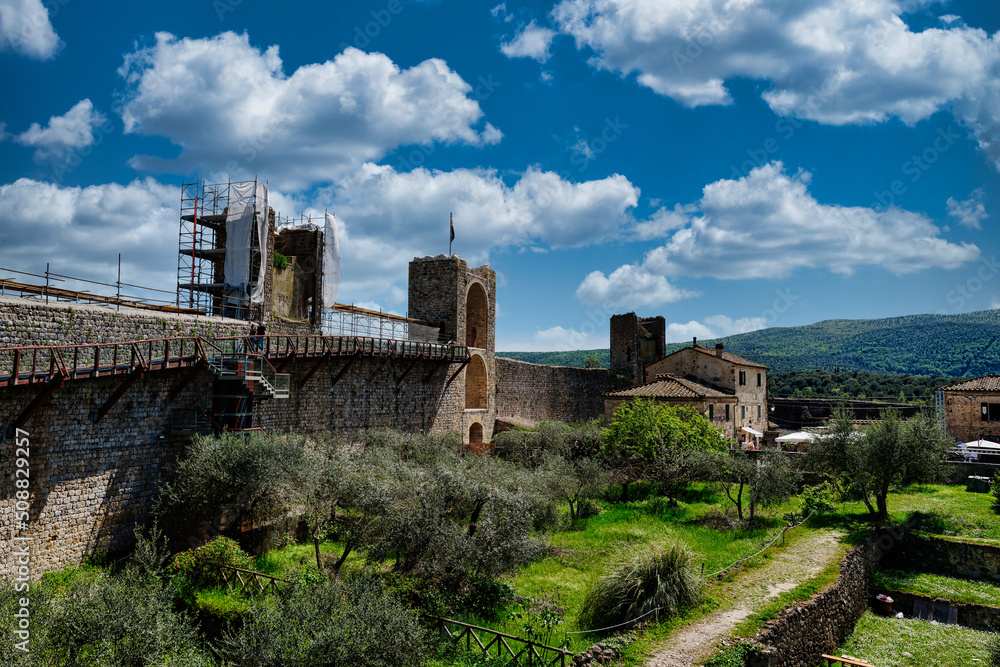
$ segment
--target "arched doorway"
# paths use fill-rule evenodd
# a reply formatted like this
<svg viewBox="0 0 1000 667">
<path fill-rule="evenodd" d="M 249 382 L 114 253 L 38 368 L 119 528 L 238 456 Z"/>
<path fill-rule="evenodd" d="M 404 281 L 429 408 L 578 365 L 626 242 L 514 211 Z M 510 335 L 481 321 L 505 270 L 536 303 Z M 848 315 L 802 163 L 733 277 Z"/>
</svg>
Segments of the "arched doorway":
<svg viewBox="0 0 1000 667">
<path fill-rule="evenodd" d="M 469 442 L 470 446 L 479 445 L 483 444 L 483 426 L 479 423 L 474 423 L 470 425 L 469 434 Z"/>
<path fill-rule="evenodd" d="M 485 288 L 479 282 L 474 282 L 469 289 L 466 301 L 466 347 L 486 348 L 488 335 L 488 321 L 489 307 L 487 294 Z"/>
<path fill-rule="evenodd" d="M 486 365 L 481 356 L 473 353 L 471 360 L 466 369 L 465 380 L 465 409 L 487 409 L 487 392 L 488 382 Z"/>
</svg>

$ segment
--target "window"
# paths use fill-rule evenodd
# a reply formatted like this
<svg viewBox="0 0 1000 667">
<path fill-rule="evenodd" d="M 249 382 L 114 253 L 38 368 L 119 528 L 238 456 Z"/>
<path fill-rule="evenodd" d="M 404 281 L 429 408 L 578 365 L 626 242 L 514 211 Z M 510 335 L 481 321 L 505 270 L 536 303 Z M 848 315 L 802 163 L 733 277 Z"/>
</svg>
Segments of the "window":
<svg viewBox="0 0 1000 667">
<path fill-rule="evenodd" d="M 993 422 L 1000 421 L 1000 403 L 984 403 L 981 404 L 981 420 Z"/>
<path fill-rule="evenodd" d="M 762 406 L 758 403 L 757 410 L 757 418 L 759 421 L 762 417 Z"/>
<path fill-rule="evenodd" d="M 708 417 L 710 421 L 714 421 L 714 404 L 709 404 L 708 409 Z"/>
<path fill-rule="evenodd" d="M 762 385 L 762 375 L 759 371 L 757 374 L 757 387 L 761 387 Z"/>
<path fill-rule="evenodd" d="M 745 420 L 746 418 L 746 405 L 741 405 L 741 420 Z"/>
<path fill-rule="evenodd" d="M 739 371 L 739 385 L 741 386 L 745 386 L 746 384 L 746 371 Z"/>
<path fill-rule="evenodd" d="M 729 422 L 730 418 L 730 407 L 727 403 L 725 406 L 725 421 Z"/>
</svg>

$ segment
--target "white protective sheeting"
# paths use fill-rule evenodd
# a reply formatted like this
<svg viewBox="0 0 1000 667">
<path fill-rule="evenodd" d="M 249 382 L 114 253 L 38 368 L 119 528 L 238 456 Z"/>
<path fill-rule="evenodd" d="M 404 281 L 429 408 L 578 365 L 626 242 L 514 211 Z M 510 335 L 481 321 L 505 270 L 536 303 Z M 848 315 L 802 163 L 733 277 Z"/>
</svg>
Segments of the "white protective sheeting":
<svg viewBox="0 0 1000 667">
<path fill-rule="evenodd" d="M 341 262 L 337 222 L 333 214 L 325 213 L 324 240 L 323 285 L 323 297 L 324 309 L 328 312 L 332 312 L 339 292 L 339 287 L 341 280 Z"/>
<path fill-rule="evenodd" d="M 258 276 L 264 277 L 267 264 L 267 241 L 269 206 L 267 185 L 256 180 L 230 184 L 228 202 L 225 280 L 230 285 L 245 287 L 250 281 L 250 256 L 251 232 L 255 212 L 258 238 L 261 242 Z M 262 303 L 264 299 L 264 288 L 265 280 L 259 278 L 250 297 L 253 303 Z M 233 229 L 229 229 L 232 221 Z"/>
<path fill-rule="evenodd" d="M 787 443 L 794 443 L 811 442 L 817 438 L 816 434 L 801 431 L 792 433 L 776 438 L 776 442 Z"/>
<path fill-rule="evenodd" d="M 225 282 L 228 287 L 226 292 L 233 291 L 239 294 L 240 299 L 246 299 L 247 285 L 250 281 L 250 260 L 251 256 L 250 247 L 251 233 L 254 217 L 254 207 L 243 204 L 230 205 L 227 212 L 226 227 L 226 250 L 224 270 Z M 245 301 L 242 305 L 246 307 Z"/>
</svg>

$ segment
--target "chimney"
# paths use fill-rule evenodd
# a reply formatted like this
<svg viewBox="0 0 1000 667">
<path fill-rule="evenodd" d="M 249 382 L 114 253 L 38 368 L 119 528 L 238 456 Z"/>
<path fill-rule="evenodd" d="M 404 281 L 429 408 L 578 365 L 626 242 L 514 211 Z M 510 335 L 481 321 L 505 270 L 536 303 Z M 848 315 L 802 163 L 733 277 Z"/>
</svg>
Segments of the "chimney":
<svg viewBox="0 0 1000 667">
<path fill-rule="evenodd" d="M 724 348 L 724 344 L 720 342 L 716 344 L 715 349 L 716 356 L 720 358 L 723 356 Z"/>
<path fill-rule="evenodd" d="M 697 347 L 697 336 L 693 337 L 693 342 L 692 347 Z"/>
</svg>

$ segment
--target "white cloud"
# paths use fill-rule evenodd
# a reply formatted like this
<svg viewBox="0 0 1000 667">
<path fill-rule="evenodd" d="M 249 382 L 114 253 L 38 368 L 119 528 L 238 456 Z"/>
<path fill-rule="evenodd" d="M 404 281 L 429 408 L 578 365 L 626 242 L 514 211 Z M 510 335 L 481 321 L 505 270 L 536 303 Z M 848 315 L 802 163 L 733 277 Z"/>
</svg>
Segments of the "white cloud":
<svg viewBox="0 0 1000 667">
<path fill-rule="evenodd" d="M 107 283 L 115 281 L 117 269 L 117 254 L 122 253 L 123 281 L 169 290 L 176 284 L 177 248 L 177 215 L 178 190 L 150 179 L 133 181 L 127 185 L 109 184 L 85 187 L 67 187 L 23 178 L 0 187 L 0 214 L 6 236 L 0 246 L 0 266 L 35 273 L 44 271 L 46 261 L 53 260 L 51 271 Z M 97 287 L 82 285 L 84 289 L 101 292 Z M 165 295 L 149 295 L 158 298 L 169 298 Z"/>
<path fill-rule="evenodd" d="M 715 339 L 765 328 L 767 323 L 764 317 L 748 317 L 733 319 L 725 315 L 716 315 L 705 318 L 702 322 L 694 320 L 684 323 L 669 323 L 666 328 L 666 342 L 681 342 L 690 340 L 694 337 L 704 340 Z"/>
<path fill-rule="evenodd" d="M 505 2 L 495 6 L 491 10 L 491 14 L 494 18 L 499 19 L 505 22 L 511 22 L 514 18 L 512 14 L 509 13 Z"/>
<path fill-rule="evenodd" d="M 276 45 L 263 51 L 251 45 L 248 36 L 227 32 L 211 38 L 190 39 L 159 32 L 155 45 L 128 54 L 118 73 L 126 79 L 127 91 L 122 113 L 126 132 L 164 136 L 182 149 L 176 160 L 137 155 L 131 165 L 144 170 L 170 169 L 189 173 L 196 169 L 241 178 L 264 172 L 280 187 L 300 189 L 316 183 L 331 182 L 366 161 L 377 160 L 400 145 L 441 143 L 479 146 L 500 141 L 501 132 L 485 121 L 478 101 L 492 94 L 499 83 L 483 79 L 474 88 L 439 59 L 427 60 L 403 70 L 385 55 L 348 48 L 331 61 L 302 66 L 290 75 L 284 73 Z"/>
<path fill-rule="evenodd" d="M 522 26 L 512 40 L 501 42 L 500 49 L 503 54 L 509 58 L 530 58 L 542 63 L 546 62 L 550 56 L 549 48 L 556 33 L 551 29 L 539 26 L 532 20 L 528 25 Z"/>
<path fill-rule="evenodd" d="M 609 344 L 607 326 L 601 327 L 599 332 L 596 327 L 590 327 L 584 330 L 555 326 L 543 330 L 539 330 L 529 339 L 516 342 L 508 342 L 498 341 L 497 349 L 504 351 L 530 351 L 534 352 L 549 351 L 562 351 L 607 348 Z"/>
<path fill-rule="evenodd" d="M 721 279 L 784 278 L 799 269 L 822 269 L 848 276 L 858 267 L 876 266 L 898 275 L 930 268 L 954 268 L 979 258 L 979 247 L 968 243 L 954 244 L 940 237 L 941 229 L 924 215 L 895 208 L 884 210 L 821 204 L 808 192 L 809 172 L 787 175 L 781 162 L 772 162 L 737 180 L 721 180 L 705 186 L 702 199 L 696 205 L 678 206 L 637 225 L 632 233 L 640 238 L 666 234 L 666 243 L 647 252 L 641 263 L 623 265 L 606 277 L 601 271 L 589 274 L 577 288 L 577 298 L 588 305 L 608 302 L 639 306 L 663 304 L 693 295 L 668 283 L 667 276 L 706 276 Z"/>
<path fill-rule="evenodd" d="M 94 129 L 108 120 L 104 115 L 94 110 L 91 100 L 85 99 L 75 104 L 64 116 L 51 116 L 45 128 L 34 122 L 28 130 L 14 137 L 15 142 L 36 149 L 34 156 L 36 161 L 41 161 L 62 158 L 69 150 L 86 148 L 95 142 Z"/>
<path fill-rule="evenodd" d="M 594 271 L 587 275 L 576 291 L 576 298 L 586 305 L 599 306 L 616 311 L 638 307 L 652 307 L 699 295 L 695 292 L 679 288 L 669 283 L 662 274 L 656 274 L 640 266 L 632 265 L 623 265 L 607 276 L 602 271 Z"/>
<path fill-rule="evenodd" d="M 969 199 L 960 202 L 951 197 L 946 201 L 948 215 L 956 219 L 961 225 L 975 229 L 981 229 L 981 221 L 989 217 L 987 213 L 983 202 L 984 192 L 982 189 L 976 189 L 970 195 Z"/>
<path fill-rule="evenodd" d="M 572 183 L 551 172 L 530 168 L 509 186 L 493 169 L 459 169 L 447 173 L 420 168 L 402 173 L 389 166 L 368 163 L 317 194 L 315 208 L 335 211 L 342 224 L 341 246 L 344 265 L 343 294 L 353 294 L 357 298 L 374 298 L 392 284 L 404 284 L 407 264 L 412 257 L 445 252 L 448 246 L 448 213 L 454 213 L 456 237 L 453 249 L 473 265 L 487 261 L 492 250 L 513 247 L 527 248 L 534 252 L 554 247 L 575 247 L 598 243 L 616 235 L 631 222 L 631 212 L 638 202 L 639 190 L 619 174 L 600 180 Z"/>
<path fill-rule="evenodd" d="M 625 75 L 636 74 L 638 83 L 689 107 L 733 102 L 725 82 L 738 78 L 764 79 L 771 83 L 762 96 L 775 112 L 835 125 L 882 122 L 894 116 L 911 125 L 953 104 L 957 117 L 969 126 L 994 163 L 1000 168 L 1000 37 L 954 22 L 914 33 L 901 18 L 906 8 L 895 0 L 770 0 L 726 2 L 719 0 L 562 0 L 551 13 L 561 32 L 574 36 L 578 48 L 592 50 L 591 65 Z"/>
<path fill-rule="evenodd" d="M 664 245 L 647 253 L 642 266 L 661 275 L 711 276 L 722 279 L 781 278 L 800 268 L 821 268 L 847 276 L 860 266 L 878 266 L 898 275 L 930 268 L 954 268 L 979 257 L 979 248 L 969 243 L 954 244 L 940 237 L 941 230 L 926 216 L 896 208 L 879 211 L 864 207 L 849 207 L 821 204 L 807 190 L 810 174 L 802 172 L 789 176 L 780 162 L 772 162 L 737 180 L 721 180 L 705 186 L 698 208 L 702 215 L 692 217 L 690 224 L 674 232 Z"/>
<path fill-rule="evenodd" d="M 51 23 L 48 11 L 41 0 L 0 0 L 0 52 L 12 51 L 20 55 L 39 60 L 47 60 L 53 58 L 60 49 L 62 44 Z"/>
</svg>

